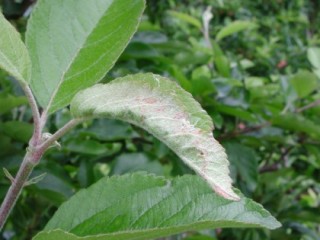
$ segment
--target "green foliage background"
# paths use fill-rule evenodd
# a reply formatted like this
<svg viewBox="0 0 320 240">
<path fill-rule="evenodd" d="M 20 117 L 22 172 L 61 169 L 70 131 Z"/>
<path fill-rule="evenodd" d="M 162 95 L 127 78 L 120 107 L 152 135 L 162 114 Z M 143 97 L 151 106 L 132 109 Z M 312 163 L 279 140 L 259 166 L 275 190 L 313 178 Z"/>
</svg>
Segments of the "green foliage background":
<svg viewBox="0 0 320 240">
<path fill-rule="evenodd" d="M 231 1 L 217 0 L 190 1 L 184 0 L 169 0 L 159 1 L 149 0 L 147 9 L 138 31 L 114 68 L 105 78 L 105 82 L 129 73 L 144 72 L 154 72 L 177 81 L 197 99 L 213 119 L 216 128 L 214 135 L 225 147 L 228 153 L 235 185 L 247 196 L 264 205 L 284 226 L 274 231 L 255 229 L 221 229 L 186 233 L 169 239 L 237 239 L 241 240 L 270 239 L 319 239 L 320 231 L 320 149 L 319 106 L 303 108 L 320 100 L 319 83 L 320 56 L 314 48 L 319 47 L 320 2 L 316 1 L 298 0 L 235 0 Z M 29 239 L 44 227 L 59 205 L 81 188 L 87 187 L 106 175 L 112 176 L 141 170 L 165 176 L 176 176 L 191 172 L 166 146 L 142 130 L 128 124 L 116 121 L 102 119 L 89 122 L 73 131 L 61 140 L 62 151 L 50 150 L 34 173 L 35 176 L 47 171 L 46 179 L 37 184 L 26 188 L 11 216 L 2 235 L 2 239 Z M 17 83 L 1 72 L 0 77 L 0 165 L 14 174 L 17 170 L 32 132 L 32 120 L 31 113 Z M 24 35 L 30 1 L 19 1 L 1 0 L 1 5 L 4 13 Z M 201 22 L 206 6 L 212 6 L 213 19 L 210 24 L 210 36 L 213 43 L 213 51 L 207 44 L 200 29 L 176 12 L 183 13 Z M 239 20 L 254 23 L 255 27 L 237 32 L 218 41 L 214 41 L 219 31 L 229 24 Z M 51 117 L 47 131 L 53 132 L 69 120 L 71 116 L 66 109 Z M 10 182 L 2 176 L 0 182 L 0 197 L 2 200 Z"/>
</svg>

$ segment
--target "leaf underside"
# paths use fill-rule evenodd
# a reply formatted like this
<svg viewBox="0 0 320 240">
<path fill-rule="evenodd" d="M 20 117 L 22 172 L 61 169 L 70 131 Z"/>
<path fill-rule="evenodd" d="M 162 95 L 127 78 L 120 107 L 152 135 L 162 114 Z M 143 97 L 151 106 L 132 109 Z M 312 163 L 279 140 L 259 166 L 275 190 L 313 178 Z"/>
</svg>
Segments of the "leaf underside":
<svg viewBox="0 0 320 240">
<path fill-rule="evenodd" d="M 126 46 L 136 30 L 145 5 L 144 0 L 54 0 L 41 0 L 37 4 L 28 22 L 28 26 L 26 36 L 26 43 L 31 56 L 33 65 L 31 86 L 36 96 L 42 107 L 49 108 L 49 112 L 53 112 L 69 104 L 71 99 L 79 90 L 84 89 L 101 80 L 107 72 L 114 64 Z"/>
<path fill-rule="evenodd" d="M 5 18 L 1 12 L 0 13 L 0 68 L 4 70 L 12 76 L 22 84 L 26 84 L 30 80 L 31 66 L 31 62 L 29 57 L 28 52 L 24 44 L 21 39 L 20 35 L 15 29 Z"/>
<path fill-rule="evenodd" d="M 83 91 L 77 94 L 71 103 L 71 111 L 75 118 L 92 117 L 104 117 L 122 120 L 138 126 L 144 129 L 166 144 L 190 167 L 206 180 L 217 193 L 229 199 L 237 200 L 240 198 L 233 192 L 229 175 L 228 163 L 227 156 L 224 149 L 214 138 L 212 133 L 213 125 L 210 117 L 192 97 L 191 94 L 185 91 L 174 82 L 166 78 L 157 75 L 151 74 L 137 74 L 117 79 L 108 84 L 99 84 Z"/>
<path fill-rule="evenodd" d="M 82 190 L 61 206 L 47 225 L 44 231 L 35 237 L 34 240 L 67 239 L 73 240 L 80 239 L 106 239 L 111 240 L 134 239 L 151 239 L 171 235 L 185 231 L 229 227 L 262 227 L 273 229 L 280 227 L 280 223 L 275 219 L 260 205 L 244 197 L 238 202 L 227 200 L 213 193 L 206 183 L 197 176 L 187 175 L 170 180 L 145 173 L 137 173 L 129 175 L 117 176 L 105 178 L 85 190 Z"/>
</svg>

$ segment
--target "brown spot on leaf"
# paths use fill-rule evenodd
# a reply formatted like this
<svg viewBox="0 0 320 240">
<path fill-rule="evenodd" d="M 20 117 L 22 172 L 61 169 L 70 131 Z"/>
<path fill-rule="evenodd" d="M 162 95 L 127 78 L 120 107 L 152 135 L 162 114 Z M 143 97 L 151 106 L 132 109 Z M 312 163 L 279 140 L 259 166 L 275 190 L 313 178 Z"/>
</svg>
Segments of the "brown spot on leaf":
<svg viewBox="0 0 320 240">
<path fill-rule="evenodd" d="M 187 116 L 186 115 L 184 112 L 179 112 L 175 114 L 174 117 L 176 119 L 186 119 Z"/>
<path fill-rule="evenodd" d="M 157 102 L 158 100 L 156 98 L 150 97 L 149 98 L 145 98 L 143 101 L 148 104 L 153 104 Z"/>
</svg>

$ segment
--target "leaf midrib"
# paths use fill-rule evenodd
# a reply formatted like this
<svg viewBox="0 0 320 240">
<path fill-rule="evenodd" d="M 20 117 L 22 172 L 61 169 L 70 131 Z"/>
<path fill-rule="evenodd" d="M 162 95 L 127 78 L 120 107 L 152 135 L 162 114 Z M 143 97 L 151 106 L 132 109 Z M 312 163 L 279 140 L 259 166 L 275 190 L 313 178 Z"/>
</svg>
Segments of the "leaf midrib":
<svg viewBox="0 0 320 240">
<path fill-rule="evenodd" d="M 66 74 L 70 69 L 74 62 L 74 61 L 84 47 L 89 37 L 96 29 L 99 25 L 99 23 L 108 10 L 111 8 L 114 3 L 115 0 L 112 0 L 112 2 L 102 13 L 97 19 L 97 20 L 95 23 L 93 28 L 89 31 L 88 32 L 83 39 L 83 40 L 77 49 L 74 55 L 71 59 L 69 65 L 67 65 L 66 70 L 62 72 L 62 74 L 57 86 L 51 96 L 49 100 L 48 104 L 46 108 L 46 112 L 49 112 L 51 106 L 53 102 L 55 97 L 59 90 L 62 84 Z M 77 20 L 78 22 L 78 18 L 76 18 Z"/>
<path fill-rule="evenodd" d="M 182 227 L 187 225 L 192 226 L 195 224 L 203 222 L 207 222 L 211 225 L 215 223 L 224 222 L 229 222 L 254 225 L 243 221 L 237 221 L 236 219 L 244 213 L 241 212 L 237 215 L 228 220 L 223 220 L 219 219 L 215 220 L 203 220 L 205 219 L 200 220 L 203 216 L 207 215 L 211 212 L 207 211 L 191 223 L 181 225 L 167 226 L 160 226 L 178 214 L 192 203 L 197 201 L 204 196 L 208 195 L 212 195 L 212 192 L 205 191 L 201 191 L 198 195 L 193 198 L 191 197 L 189 201 L 187 202 L 180 208 L 167 218 L 165 219 L 156 226 L 154 228 L 150 228 L 134 230 L 132 231 L 143 232 L 149 232 L 155 229 L 159 230 L 172 229 Z M 132 229 L 136 223 L 140 221 L 143 216 L 148 212 L 154 210 L 155 207 L 160 204 L 164 201 L 171 198 L 179 193 L 171 191 L 166 196 L 155 203 L 149 208 L 136 218 L 127 228 Z M 98 215 L 101 214 L 114 206 L 118 202 L 114 202 L 116 203 L 111 204 L 105 208 L 89 217 L 85 219 L 85 220 L 68 231 L 72 233 L 78 235 L 73 231 L 75 230 L 86 222 L 89 222 Z M 235 202 L 225 202 L 227 203 L 221 204 L 214 209 L 216 211 L 221 208 L 231 204 L 235 204 Z M 142 192 L 153 190 L 151 189 L 162 187 L 160 186 L 154 186 L 154 187 L 135 192 L 134 194 L 136 195 Z M 111 234 L 126 233 L 126 231 L 116 231 L 118 232 L 102 233 L 103 234 Z M 133 196 L 127 196 L 120 202 L 125 202 Z M 187 185 L 183 185 L 183 188 L 178 189 L 182 191 L 189 186 Z M 250 212 L 256 212 L 252 210 L 250 211 L 246 211 L 245 213 Z M 265 217 L 260 214 L 261 219 Z M 262 226 L 260 223 L 256 225 Z"/>
</svg>

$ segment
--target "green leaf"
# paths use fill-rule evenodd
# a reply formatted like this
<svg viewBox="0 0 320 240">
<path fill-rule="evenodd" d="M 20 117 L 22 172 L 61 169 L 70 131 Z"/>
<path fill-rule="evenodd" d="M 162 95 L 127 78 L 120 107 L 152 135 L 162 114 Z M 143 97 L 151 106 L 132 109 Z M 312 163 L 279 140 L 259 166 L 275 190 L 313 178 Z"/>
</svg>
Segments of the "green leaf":
<svg viewBox="0 0 320 240">
<path fill-rule="evenodd" d="M 257 122 L 257 120 L 256 116 L 252 113 L 248 111 L 238 107 L 229 106 L 217 103 L 214 106 L 217 111 L 231 116 L 234 116 L 240 119 L 247 121 Z"/>
<path fill-rule="evenodd" d="M 69 151 L 78 153 L 82 154 L 97 155 L 102 155 L 108 153 L 108 149 L 109 151 L 107 144 L 94 140 L 90 139 L 82 140 L 84 139 L 72 139 L 71 141 L 65 144 L 64 149 L 68 150 Z"/>
<path fill-rule="evenodd" d="M 159 161 L 155 160 L 156 161 L 151 161 L 148 157 L 147 155 L 140 153 L 134 153 L 130 154 L 123 154 L 116 158 L 114 163 L 112 167 L 111 175 L 120 175 L 131 172 L 144 171 L 158 175 L 163 175 L 164 173 L 163 168 Z"/>
<path fill-rule="evenodd" d="M 320 48 L 309 48 L 307 54 L 308 54 L 308 58 L 310 62 L 313 66 L 314 68 L 319 69 L 320 69 Z"/>
<path fill-rule="evenodd" d="M 231 72 L 230 63 L 227 57 L 223 56 L 220 56 L 215 58 L 215 63 L 217 70 L 221 76 L 228 78 L 231 74 L 229 73 Z"/>
<path fill-rule="evenodd" d="M 320 78 L 320 69 L 316 69 L 313 71 L 315 75 L 319 78 Z"/>
<path fill-rule="evenodd" d="M 1 12 L 0 13 L 0 68 L 1 68 L 11 75 L 22 84 L 25 84 L 30 81 L 31 66 L 31 62 L 26 48 L 19 34 L 15 29 L 5 18 Z"/>
<path fill-rule="evenodd" d="M 239 197 L 233 192 L 230 181 L 227 156 L 224 149 L 214 138 L 212 134 L 213 126 L 211 119 L 208 115 L 192 97 L 189 93 L 185 91 L 175 83 L 163 77 L 149 73 L 150 74 L 139 74 L 117 79 L 108 84 L 98 84 L 77 94 L 71 103 L 71 112 L 75 118 L 100 117 L 104 117 L 122 120 L 138 126 L 144 129 L 165 143 L 190 167 L 206 180 L 216 192 L 227 198 L 236 200 Z"/>
<path fill-rule="evenodd" d="M 258 25 L 252 22 L 239 20 L 237 21 L 235 21 L 229 24 L 218 32 L 216 36 L 216 41 L 220 41 L 220 40 L 233 34 L 238 32 L 250 29 L 256 28 L 257 26 Z"/>
<path fill-rule="evenodd" d="M 320 129 L 318 125 L 312 121 L 299 114 L 295 114 L 287 113 L 289 114 L 285 114 L 276 116 L 272 119 L 272 123 L 273 125 L 281 127 L 285 129 L 297 132 L 303 132 L 307 134 L 312 138 L 320 140 Z"/>
<path fill-rule="evenodd" d="M 222 50 L 218 44 L 214 41 L 212 43 L 214 59 L 215 67 L 216 65 L 217 70 L 221 76 L 228 78 L 230 77 L 231 73 L 230 63 L 228 59 L 224 54 Z"/>
<path fill-rule="evenodd" d="M 135 174 L 109 178 L 104 178 L 87 189 L 81 191 L 61 206 L 47 225 L 44 231 L 36 236 L 33 240 L 52 239 L 106 239 L 110 240 L 133 239 L 151 239 L 171 235 L 185 231 L 229 227 L 262 227 L 273 229 L 280 227 L 280 223 L 274 218 L 260 205 L 242 196 L 241 201 L 237 202 L 224 199 L 213 193 L 206 183 L 197 176 L 187 175 L 170 180 L 165 178 L 143 173 L 135 173 Z"/>
<path fill-rule="evenodd" d="M 28 102 L 27 98 L 23 96 L 19 96 L 19 97 L 4 93 L 0 93 L 0 114 L 3 114 L 8 112 L 12 109 L 19 106 L 27 104 Z"/>
<path fill-rule="evenodd" d="M 216 240 L 218 239 L 210 236 L 202 235 L 196 235 L 198 236 L 193 236 L 185 238 L 185 240 Z"/>
<path fill-rule="evenodd" d="M 178 82 L 182 88 L 190 92 L 191 92 L 193 87 L 190 81 L 189 80 L 181 70 L 181 69 L 178 65 L 170 64 L 169 73 L 170 71 L 171 76 L 173 76 Z"/>
<path fill-rule="evenodd" d="M 31 177 L 35 177 L 40 175 L 44 173 L 46 173 L 45 177 L 39 182 L 34 185 L 29 186 L 28 192 L 29 191 L 30 191 L 37 195 L 38 197 L 42 197 L 48 200 L 52 203 L 57 206 L 59 206 L 68 199 L 74 194 L 74 188 L 68 181 L 63 178 L 63 172 L 59 173 L 55 173 L 50 169 L 43 169 L 41 170 L 36 170 L 33 172 Z"/>
<path fill-rule="evenodd" d="M 293 76 L 290 80 L 291 83 L 299 97 L 302 98 L 307 96 L 312 92 L 318 88 L 318 84 L 317 77 L 312 73 L 307 70 L 299 70 L 298 73 Z"/>
<path fill-rule="evenodd" d="M 119 56 L 123 51 L 137 28 L 142 13 L 144 9 L 144 0 L 67 0 L 69 1 L 59 0 L 54 1 L 48 0 L 43 0 L 38 2 L 28 23 L 28 27 L 26 35 L 27 46 L 31 56 L 33 65 L 32 72 L 32 88 L 38 100 L 43 107 L 49 108 L 51 113 L 69 104 L 73 96 L 80 90 L 88 87 L 101 80 L 114 64 Z"/>
<path fill-rule="evenodd" d="M 205 96 L 213 93 L 215 90 L 214 86 L 211 80 L 211 70 L 206 66 L 200 66 L 202 67 L 195 68 L 192 72 L 192 83 L 193 89 L 192 93 L 195 95 L 200 96 Z"/>
<path fill-rule="evenodd" d="M 229 143 L 224 144 L 225 147 L 229 157 L 232 166 L 235 166 L 235 170 L 239 175 L 241 179 L 241 180 L 245 182 L 245 186 L 252 192 L 256 189 L 258 178 L 258 161 L 257 156 L 254 150 L 250 148 L 237 143 L 227 142 Z"/>
<path fill-rule="evenodd" d="M 9 153 L 10 154 L 14 153 L 12 152 L 15 151 L 17 150 L 15 149 L 14 148 L 14 147 L 11 141 L 11 138 L 8 137 L 3 135 L 4 134 L 0 134 L 0 149 L 1 149 L 0 153 L 0 157 L 5 156 Z"/>
<path fill-rule="evenodd" d="M 28 143 L 32 135 L 33 131 L 33 125 L 29 123 L 18 121 L 7 121 L 9 122 L 0 123 L 0 131 L 3 131 L 3 133 L 13 139 L 23 142 Z"/>
<path fill-rule="evenodd" d="M 202 28 L 202 26 L 201 21 L 185 13 L 178 12 L 176 11 L 171 10 L 167 12 L 172 16 L 182 21 L 192 25 L 199 29 L 200 31 Z"/>
<path fill-rule="evenodd" d="M 124 59 L 147 59 L 154 60 L 158 58 L 160 56 L 158 52 L 151 46 L 147 44 L 139 42 L 134 42 L 130 44 L 129 44 L 121 58 Z"/>
<path fill-rule="evenodd" d="M 135 134 L 131 125 L 130 124 L 115 120 L 105 119 L 98 119 L 94 121 L 94 122 L 90 127 L 81 130 L 81 133 L 86 136 L 96 139 L 100 141 L 116 141 L 128 138 L 138 137 L 136 136 L 139 136 Z"/>
</svg>

